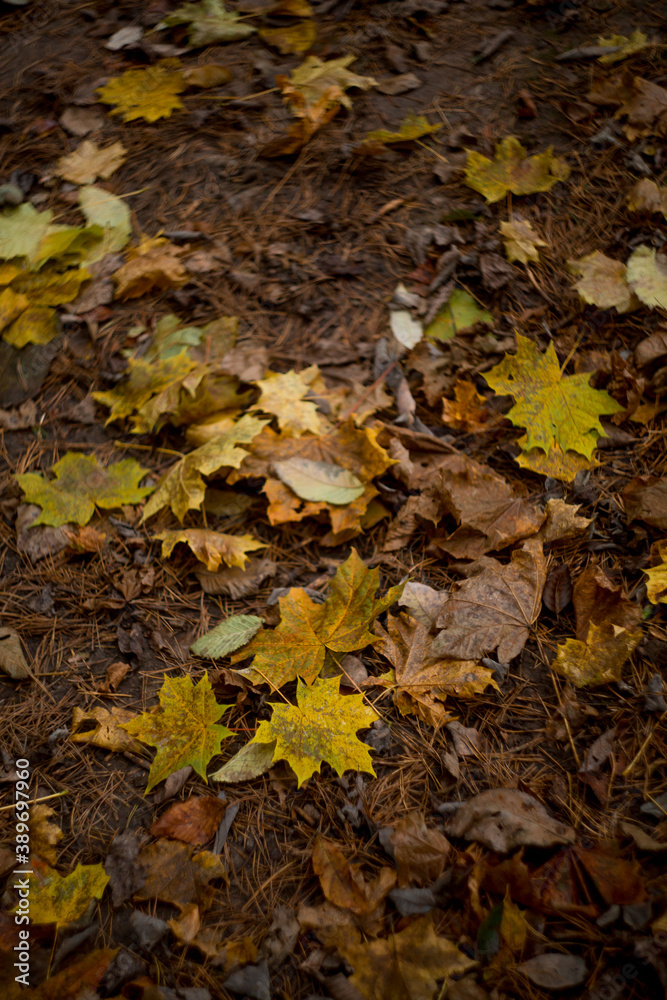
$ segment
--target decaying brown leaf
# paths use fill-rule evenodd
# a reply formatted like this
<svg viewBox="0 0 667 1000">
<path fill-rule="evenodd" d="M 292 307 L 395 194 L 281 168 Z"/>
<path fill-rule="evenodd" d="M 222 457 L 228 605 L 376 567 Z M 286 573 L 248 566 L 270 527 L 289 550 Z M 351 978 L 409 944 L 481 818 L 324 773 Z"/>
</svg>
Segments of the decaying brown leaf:
<svg viewBox="0 0 667 1000">
<path fill-rule="evenodd" d="M 398 871 L 398 884 L 403 887 L 413 884 L 424 886 L 431 885 L 444 871 L 452 848 L 445 836 L 436 829 L 427 827 L 424 816 L 417 811 L 412 811 L 393 826 L 390 841 Z"/>
<path fill-rule="evenodd" d="M 523 543 L 521 548 L 514 551 L 509 565 L 504 566 L 495 559 L 485 556 L 470 567 L 470 576 L 454 590 L 445 604 L 436 624 L 442 629 L 431 647 L 432 655 L 456 658 L 480 659 L 496 649 L 499 662 L 506 663 L 519 654 L 528 639 L 530 628 L 538 616 L 546 574 L 546 564 L 541 543 L 531 539 Z"/>
<path fill-rule="evenodd" d="M 187 800 L 173 804 L 150 828 L 151 835 L 155 837 L 165 837 L 186 843 L 203 845 L 209 842 L 215 834 L 226 809 L 225 803 L 218 798 L 199 796 L 191 796 Z"/>
<path fill-rule="evenodd" d="M 576 635 L 578 640 L 585 641 L 590 624 L 600 625 L 612 623 L 620 628 L 632 631 L 638 626 L 641 620 L 641 608 L 625 596 L 621 587 L 615 584 L 600 566 L 591 565 L 578 577 L 574 585 L 573 600 L 576 617 Z"/>
<path fill-rule="evenodd" d="M 538 799 L 515 789 L 500 788 L 487 790 L 475 796 L 460 807 L 446 826 L 446 832 L 452 837 L 462 837 L 479 842 L 499 854 L 507 853 L 521 846 L 547 847 L 575 842 L 575 832 L 571 827 L 554 819 Z"/>
<path fill-rule="evenodd" d="M 367 922 L 364 926 L 370 926 L 381 914 L 381 908 L 387 895 L 396 884 L 396 872 L 388 867 L 382 868 L 376 878 L 370 882 L 365 880 L 361 871 L 361 866 L 350 863 L 335 844 L 319 836 L 315 842 L 312 859 L 313 868 L 320 881 L 321 888 L 327 900 L 339 908 L 347 911 Z"/>
<path fill-rule="evenodd" d="M 139 861 L 147 873 L 144 885 L 134 896 L 139 900 L 157 900 L 181 907 L 194 902 L 202 909 L 208 908 L 214 896 L 214 890 L 209 883 L 214 880 L 226 879 L 226 872 L 218 856 L 207 851 L 193 853 L 193 848 L 187 844 L 171 840 L 161 839 L 141 849 Z"/>
</svg>

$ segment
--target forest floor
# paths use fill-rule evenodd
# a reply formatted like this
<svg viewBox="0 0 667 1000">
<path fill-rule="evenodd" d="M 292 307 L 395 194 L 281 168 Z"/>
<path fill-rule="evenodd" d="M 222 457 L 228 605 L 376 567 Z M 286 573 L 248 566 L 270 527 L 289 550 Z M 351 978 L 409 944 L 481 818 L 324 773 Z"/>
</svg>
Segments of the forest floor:
<svg viewBox="0 0 667 1000">
<path fill-rule="evenodd" d="M 123 144 L 126 159 L 100 187 L 126 200 L 135 237 L 167 237 L 188 276 L 147 282 L 145 294 L 107 294 L 60 303 L 59 335 L 46 344 L 0 344 L 0 638 L 18 634 L 23 676 L 0 671 L 0 971 L 10 998 L 221 998 L 475 1000 L 508 997 L 652 998 L 667 993 L 667 777 L 662 680 L 667 644 L 663 604 L 648 599 L 646 569 L 664 562 L 666 454 L 662 399 L 667 352 L 667 277 L 649 309 L 643 294 L 624 311 L 584 303 L 567 262 L 597 252 L 623 262 L 641 245 L 659 249 L 667 236 L 667 188 L 661 209 L 632 211 L 627 197 L 639 180 L 667 177 L 664 3 L 578 0 L 547 4 L 491 0 L 311 1 L 316 38 L 300 54 L 281 54 L 262 31 L 222 44 L 188 47 L 187 26 L 152 29 L 178 6 L 170 0 L 45 0 L 19 7 L 0 3 L 0 182 L 17 184 L 37 210 L 78 226 L 78 184 L 64 181 L 56 165 L 85 140 Z M 35 526 L 16 476 L 48 470 L 67 453 L 140 461 L 153 488 L 197 439 L 184 430 L 221 406 L 138 433 L 90 394 L 122 388 L 130 357 L 148 357 L 159 320 L 172 313 L 185 328 L 236 317 L 235 366 L 217 369 L 244 394 L 232 417 L 255 402 L 268 372 L 308 371 L 312 392 L 262 412 L 274 431 L 225 485 L 219 468 L 208 475 L 203 527 L 262 543 L 247 570 L 207 570 L 181 543 L 165 556 L 154 536 L 180 527 L 166 509 L 146 521 L 133 501 L 66 525 Z M 366 616 L 376 640 L 328 647 L 324 677 L 341 676 L 343 694 L 379 714 L 359 730 L 375 771 L 328 765 L 299 784 L 283 756 L 255 778 L 220 784 L 211 778 L 296 692 L 297 666 L 285 683 L 262 683 L 248 659 L 222 663 L 190 652 L 193 643 L 231 615 L 258 615 L 268 636 L 300 587 L 311 610 L 334 589 L 353 547 L 369 571 L 371 598 L 403 583 L 426 585 Z M 521 463 L 521 428 L 504 419 L 510 403 L 483 378 L 517 349 L 517 334 L 611 399 L 595 459 L 547 476 Z M 200 768 L 181 767 L 145 795 L 152 753 L 117 725 L 155 707 L 166 680 L 208 677 L 231 734 Z M 342 445 L 304 453 L 348 468 L 375 495 L 361 520 L 338 518 L 337 504 L 317 506 L 271 475 L 272 446 L 283 460 L 286 425 L 312 401 L 330 437 L 347 433 L 361 457 L 347 463 Z M 165 58 L 227 68 L 230 81 L 181 93 L 183 107 L 153 122 L 121 119 L 95 93 L 110 80 Z M 299 149 L 284 153 L 293 113 L 276 83 L 312 55 L 323 61 L 353 56 L 349 70 L 376 83 L 347 91 L 348 102 Z M 513 571 L 525 557 L 539 580 L 517 602 L 526 620 L 510 622 L 513 639 L 450 643 L 462 612 L 445 604 L 486 572 Z M 464 177 L 470 149 L 488 157 L 506 136 L 516 136 L 530 155 L 552 149 L 571 171 L 550 189 L 487 201 Z M 48 895 L 55 917 L 31 920 L 29 992 L 14 984 L 16 824 L 13 795 L 21 760 L 29 759 L 32 828 L 37 913 Z M 445 662 L 469 664 L 461 684 L 434 681 L 425 698 L 397 677 L 437 636 Z M 588 659 L 639 631 L 617 669 L 589 684 L 550 666 L 564 645 Z M 612 65 L 588 54 L 559 62 L 558 55 L 639 29 L 652 43 Z M 401 347 L 390 330 L 398 308 L 426 328 L 438 315 L 454 321 L 454 336 Z M 537 260 L 508 262 L 499 225 L 528 219 L 543 242 Z M 270 30 L 297 23 L 276 2 L 228 2 L 249 24 Z M 412 141 L 360 148 L 370 130 L 397 131 L 409 113 L 441 127 Z M 107 873 L 79 907 L 53 886 L 79 865 Z M 534 796 L 494 800 L 494 816 L 464 825 L 457 804 L 498 788 Z M 475 325 L 456 322 L 451 295 L 459 290 L 491 315 Z M 176 820 L 192 821 L 201 798 L 214 800 L 189 842 Z M 125 48 L 109 49 L 107 41 L 125 26 L 141 29 Z M 569 528 L 544 534 L 559 503 Z M 621 76 L 626 96 L 603 101 Z M 583 649 L 591 622 L 599 649 Z M 185 812 L 156 827 L 176 802 Z M 641 104 L 637 79 L 655 87 Z M 203 524 L 193 503 L 185 528 Z M 495 537 L 487 514 L 499 508 Z"/>
</svg>

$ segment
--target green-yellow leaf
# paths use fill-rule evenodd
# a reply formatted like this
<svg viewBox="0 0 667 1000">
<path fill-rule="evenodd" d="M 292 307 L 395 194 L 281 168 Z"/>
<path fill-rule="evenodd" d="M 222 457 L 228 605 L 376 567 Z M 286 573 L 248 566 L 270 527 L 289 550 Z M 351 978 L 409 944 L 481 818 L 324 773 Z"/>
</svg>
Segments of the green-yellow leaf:
<svg viewBox="0 0 667 1000">
<path fill-rule="evenodd" d="M 663 254 L 657 254 L 655 249 L 643 245 L 636 248 L 627 261 L 627 280 L 630 288 L 644 304 L 652 308 L 656 307 L 667 310 L 667 257 Z"/>
<path fill-rule="evenodd" d="M 217 771 L 209 775 L 210 780 L 225 783 L 233 783 L 251 780 L 267 772 L 272 766 L 276 744 L 275 740 L 269 743 L 258 743 L 250 742 L 246 744 L 228 761 Z"/>
<path fill-rule="evenodd" d="M 26 295 L 32 306 L 53 306 L 62 304 L 72 301 L 79 295 L 82 284 L 91 278 L 90 274 L 85 268 L 71 269 L 60 271 L 53 267 L 47 267 L 37 272 L 22 270 L 13 280 L 11 285 L 12 289 Z"/>
<path fill-rule="evenodd" d="M 323 666 L 327 649 L 335 653 L 353 652 L 378 641 L 369 630 L 378 615 L 398 600 L 403 586 L 392 587 L 383 598 L 377 599 L 375 595 L 379 587 L 379 570 L 367 568 L 353 548 L 350 556 L 339 568 L 331 583 L 326 601 L 322 604 L 314 603 L 302 589 L 291 589 L 288 595 L 280 599 L 281 622 L 274 630 L 262 629 L 248 645 L 233 657 L 234 662 L 254 655 L 253 665 L 240 672 L 254 683 L 268 683 L 277 689 L 299 676 L 311 684 Z"/>
<path fill-rule="evenodd" d="M 206 768 L 212 757 L 219 753 L 222 740 L 232 735 L 231 731 L 224 726 L 215 724 L 230 706 L 217 704 L 208 675 L 204 675 L 197 685 L 193 685 L 191 677 L 167 678 L 159 693 L 160 707 L 158 711 L 145 713 L 123 726 L 125 730 L 145 743 L 158 749 L 150 770 L 146 794 L 161 781 L 188 764 L 206 781 Z"/>
<path fill-rule="evenodd" d="M 25 202 L 18 207 L 7 209 L 0 215 L 0 259 L 11 259 L 17 257 L 33 258 L 42 240 L 50 227 L 54 212 L 47 210 L 39 213 L 30 202 Z"/>
<path fill-rule="evenodd" d="M 612 64 L 622 60 L 644 49 L 648 43 L 647 37 L 641 30 L 636 29 L 629 38 L 622 35 L 614 35 L 606 38 L 602 37 L 598 38 L 598 46 L 611 49 L 609 53 L 599 56 L 598 61 L 603 64 Z"/>
<path fill-rule="evenodd" d="M 73 922 L 83 914 L 93 899 L 101 899 L 109 880 L 102 864 L 84 865 L 79 863 L 70 875 L 64 876 L 39 859 L 34 856 L 29 864 L 33 873 L 30 879 L 30 923 L 65 925 Z"/>
<path fill-rule="evenodd" d="M 335 505 L 344 505 L 352 502 L 364 493 L 365 485 L 350 471 L 331 463 L 295 457 L 274 463 L 273 467 L 278 477 L 302 499 L 316 502 L 323 501 Z"/>
<path fill-rule="evenodd" d="M 435 132 L 442 128 L 442 124 L 430 124 L 425 116 L 409 113 L 401 123 L 399 131 L 394 132 L 384 129 L 379 129 L 369 132 L 361 145 L 370 144 L 392 145 L 390 144 L 409 142 Z"/>
<path fill-rule="evenodd" d="M 308 51 L 313 45 L 317 37 L 316 25 L 314 19 L 306 19 L 296 24 L 271 28 L 260 29 L 259 34 L 262 39 L 283 54 L 302 54 Z"/>
<path fill-rule="evenodd" d="M 99 187 L 91 184 L 80 188 L 78 199 L 81 211 L 90 225 L 96 225 L 102 228 L 102 239 L 84 256 L 84 262 L 90 264 L 102 259 L 105 255 L 122 249 L 128 243 L 132 230 L 130 212 L 124 200 Z"/>
<path fill-rule="evenodd" d="M 95 457 L 68 451 L 50 470 L 54 475 L 54 480 L 49 480 L 41 473 L 32 472 L 16 476 L 18 484 L 24 492 L 26 501 L 39 505 L 42 509 L 32 525 L 45 524 L 57 527 L 67 523 L 86 524 L 93 516 L 96 506 L 108 509 L 128 504 L 137 504 L 152 491 L 152 487 L 140 487 L 138 482 L 148 474 L 149 470 L 142 468 L 135 459 L 129 458 L 104 468 Z"/>
<path fill-rule="evenodd" d="M 225 467 L 238 468 L 248 452 L 238 445 L 251 442 L 260 432 L 267 422 L 246 414 L 229 430 L 182 458 L 171 467 L 158 485 L 144 511 L 144 521 L 168 505 L 181 522 L 189 509 L 200 509 L 204 499 L 206 485 L 201 475 L 210 475 Z"/>
<path fill-rule="evenodd" d="M 59 332 L 60 328 L 57 313 L 52 308 L 41 306 L 33 306 L 26 309 L 2 334 L 4 340 L 19 350 L 29 343 L 42 344 L 49 343 Z"/>
<path fill-rule="evenodd" d="M 453 338 L 457 333 L 467 331 L 479 323 L 489 326 L 494 325 L 493 315 L 479 306 L 475 299 L 466 291 L 461 289 L 454 289 L 449 299 L 442 310 L 429 325 L 424 332 L 425 336 L 441 340 L 447 340 Z"/>
<path fill-rule="evenodd" d="M 162 28 L 185 24 L 189 25 L 188 38 L 191 45 L 198 47 L 239 40 L 253 33 L 257 29 L 240 18 L 239 14 L 234 11 L 227 11 L 221 0 L 201 0 L 197 3 L 185 3 L 162 21 L 158 27 Z"/>
<path fill-rule="evenodd" d="M 648 577 L 647 588 L 647 595 L 649 600 L 652 604 L 663 603 L 667 603 L 667 541 L 662 541 L 658 543 L 658 552 L 661 563 L 653 567 L 642 571 Z"/>
<path fill-rule="evenodd" d="M 488 203 L 499 201 L 508 193 L 523 195 L 548 191 L 559 181 L 566 181 L 570 174 L 570 169 L 566 162 L 554 156 L 552 146 L 542 153 L 528 157 L 525 149 L 516 137 L 506 137 L 497 144 L 493 161 L 474 150 L 467 150 L 467 162 L 464 182 L 485 197 Z"/>
<path fill-rule="evenodd" d="M 571 273 L 577 276 L 579 280 L 574 285 L 583 301 L 603 309 L 615 308 L 619 313 L 625 313 L 636 307 L 638 303 L 628 284 L 627 269 L 624 263 L 607 257 L 599 251 L 594 252 L 578 260 L 568 260 L 568 267 Z"/>
<path fill-rule="evenodd" d="M 197 639 L 191 647 L 191 652 L 199 656 L 215 659 L 223 658 L 249 642 L 257 632 L 263 623 L 263 619 L 253 615 L 244 615 L 240 614 L 229 617 L 214 628 Z"/>
<path fill-rule="evenodd" d="M 526 428 L 526 434 L 519 442 L 524 451 L 539 449 L 547 455 L 557 447 L 565 451 L 572 451 L 591 459 L 599 436 L 604 436 L 604 430 L 600 422 L 600 415 L 616 413 L 623 408 L 605 391 L 590 388 L 591 373 L 562 375 L 553 342 L 542 355 L 535 343 L 528 338 L 517 335 L 517 354 L 505 356 L 504 360 L 483 376 L 496 394 L 513 396 L 516 402 L 506 416 L 516 426 Z"/>
<path fill-rule="evenodd" d="M 0 295 L 0 330 L 4 329 L 8 326 L 27 309 L 30 304 L 29 300 L 24 294 L 15 292 L 10 286 L 3 289 Z"/>
<path fill-rule="evenodd" d="M 217 572 L 222 561 L 228 566 L 244 569 L 247 562 L 247 553 L 265 547 L 265 544 L 260 542 L 250 534 L 236 536 L 207 529 L 192 528 L 166 531 L 154 536 L 162 541 L 162 556 L 168 559 L 177 543 L 186 544 L 197 558 L 212 572 Z"/>
<path fill-rule="evenodd" d="M 369 748 L 355 736 L 359 729 L 369 727 L 377 717 L 377 713 L 365 704 L 362 695 L 341 696 L 339 692 L 340 677 L 328 679 L 318 679 L 310 687 L 299 679 L 297 685 L 297 706 L 274 703 L 271 721 L 261 720 L 251 743 L 258 744 L 276 742 L 273 760 L 285 760 L 295 772 L 299 788 L 312 774 L 319 772 L 322 761 L 329 763 L 340 777 L 348 768 L 374 774 Z"/>
<path fill-rule="evenodd" d="M 170 116 L 173 111 L 185 107 L 178 95 L 187 87 L 181 71 L 169 65 L 158 64 L 156 65 L 128 70 L 119 77 L 112 77 L 105 86 L 96 89 L 101 102 L 115 106 L 110 113 L 114 115 L 122 115 L 125 122 L 141 118 L 148 122 L 154 122 L 161 118 Z"/>
<path fill-rule="evenodd" d="M 48 260 L 57 259 L 60 266 L 68 264 L 76 264 L 85 256 L 92 254 L 102 241 L 103 233 L 102 227 L 96 224 L 92 224 L 85 227 L 71 226 L 51 226 L 42 240 L 36 252 L 31 260 L 34 268 L 40 267 Z"/>
<path fill-rule="evenodd" d="M 558 646 L 556 659 L 551 664 L 552 669 L 572 682 L 575 687 L 596 686 L 620 681 L 623 667 L 641 640 L 643 634 L 639 631 L 633 632 L 607 621 L 598 625 L 591 621 L 585 641 L 570 639 Z"/>
</svg>

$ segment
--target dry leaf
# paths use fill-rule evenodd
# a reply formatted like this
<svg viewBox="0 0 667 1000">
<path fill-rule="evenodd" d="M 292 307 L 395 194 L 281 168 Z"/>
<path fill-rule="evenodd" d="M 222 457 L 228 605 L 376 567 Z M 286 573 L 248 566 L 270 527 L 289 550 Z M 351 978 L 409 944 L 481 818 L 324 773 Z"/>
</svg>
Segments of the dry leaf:
<svg viewBox="0 0 667 1000">
<path fill-rule="evenodd" d="M 113 278 L 116 283 L 116 297 L 121 300 L 141 297 L 147 294 L 182 287 L 190 278 L 180 258 L 182 252 L 163 237 L 150 238 L 143 236 L 139 246 L 127 252 L 127 262 L 113 274 Z"/>
<path fill-rule="evenodd" d="M 391 836 L 391 845 L 398 869 L 398 884 L 402 887 L 414 884 L 421 886 L 429 886 L 443 874 L 451 851 L 451 846 L 446 838 L 436 829 L 428 828 L 423 815 L 414 810 L 395 824 Z"/>
<path fill-rule="evenodd" d="M 611 623 L 629 631 L 635 630 L 641 621 L 641 608 L 625 596 L 621 587 L 613 583 L 601 567 L 590 564 L 576 580 L 573 598 L 576 617 L 576 637 L 582 641 L 586 640 L 590 624 L 601 625 Z"/>
<path fill-rule="evenodd" d="M 473 150 L 467 150 L 467 161 L 465 177 L 466 184 L 483 195 L 489 204 L 498 201 L 510 192 L 516 195 L 523 195 L 550 190 L 559 181 L 568 180 L 570 169 L 566 162 L 555 157 L 551 146 L 546 152 L 528 157 L 524 148 L 516 137 L 507 137 L 497 144 L 494 161 Z"/>
<path fill-rule="evenodd" d="M 0 669 L 14 680 L 21 680 L 31 675 L 23 650 L 20 638 L 17 632 L 11 629 L 0 627 Z"/>
<path fill-rule="evenodd" d="M 529 221 L 517 218 L 513 221 L 501 222 L 500 229 L 504 238 L 505 252 L 509 261 L 516 261 L 526 264 L 531 261 L 539 262 L 539 246 L 547 246 L 546 242 L 540 239 Z"/>
<path fill-rule="evenodd" d="M 120 752 L 129 751 L 135 753 L 143 754 L 144 750 L 140 742 L 128 734 L 122 727 L 135 717 L 134 713 L 124 709 L 115 707 L 109 710 L 102 706 L 95 706 L 87 712 L 77 707 L 73 709 L 72 725 L 69 739 L 74 742 L 87 743 L 109 750 Z M 78 732 L 84 725 L 88 727 L 93 723 L 93 728 L 87 728 L 82 732 Z"/>
<path fill-rule="evenodd" d="M 559 844 L 574 843 L 575 833 L 571 827 L 552 818 L 541 802 L 532 796 L 514 789 L 500 788 L 485 791 L 476 795 L 461 806 L 446 825 L 446 832 L 452 837 L 460 837 L 478 842 L 497 853 L 507 853 L 521 846 L 549 847 Z"/>
<path fill-rule="evenodd" d="M 641 631 L 631 632 L 608 621 L 604 621 L 599 625 L 591 622 L 585 640 L 569 639 L 558 646 L 556 659 L 551 663 L 551 668 L 569 680 L 577 687 L 595 687 L 620 680 L 623 667 L 642 639 Z"/>
<path fill-rule="evenodd" d="M 56 844 L 63 839 L 63 833 L 60 827 L 55 823 L 51 822 L 51 817 L 55 815 L 54 809 L 44 804 L 37 803 L 30 808 L 30 848 L 32 853 L 52 865 L 56 865 L 57 859 Z"/>
<path fill-rule="evenodd" d="M 168 558 L 177 544 L 181 543 L 187 545 L 200 562 L 211 572 L 217 572 L 222 561 L 228 566 L 244 569 L 247 562 L 247 553 L 265 547 L 265 543 L 261 543 L 250 534 L 236 536 L 202 528 L 190 528 L 178 530 L 170 530 L 159 533 L 153 537 L 162 541 L 162 558 Z"/>
<path fill-rule="evenodd" d="M 133 895 L 136 900 L 157 900 L 177 906 L 181 909 L 191 903 L 196 903 L 202 909 L 208 908 L 215 894 L 209 884 L 213 880 L 226 879 L 226 872 L 218 855 L 205 851 L 194 853 L 192 846 L 176 841 L 161 839 L 141 849 L 138 860 L 146 873 L 145 885 Z"/>
<path fill-rule="evenodd" d="M 454 384 L 453 388 L 455 400 L 443 399 L 442 408 L 442 418 L 444 422 L 455 429 L 470 433 L 476 433 L 488 430 L 498 422 L 499 417 L 488 409 L 486 399 L 477 392 L 473 383 L 466 380 L 458 379 Z"/>
<path fill-rule="evenodd" d="M 59 927 L 72 923 L 84 913 L 92 899 L 101 899 L 109 880 L 101 864 L 83 865 L 79 863 L 69 875 L 63 876 L 38 858 L 32 857 L 30 866 L 33 871 L 30 881 L 30 923 L 41 924 L 55 924 Z"/>
<path fill-rule="evenodd" d="M 319 836 L 315 840 L 312 858 L 313 870 L 319 879 L 323 894 L 330 903 L 365 920 L 362 925 L 365 929 L 382 914 L 384 900 L 396 883 L 396 872 L 386 867 L 382 868 L 376 878 L 367 882 L 361 871 L 361 866 L 349 862 L 336 844 Z"/>
<path fill-rule="evenodd" d="M 277 565 L 269 559 L 258 560 L 250 558 L 246 569 L 242 570 L 235 567 L 219 570 L 215 573 L 200 570 L 196 572 L 197 578 L 204 592 L 208 594 L 225 594 L 236 600 L 242 597 L 249 596 L 258 592 L 265 580 L 270 579 L 277 572 Z"/>
<path fill-rule="evenodd" d="M 170 116 L 173 111 L 184 107 L 179 95 L 186 87 L 186 83 L 176 61 L 167 60 L 162 64 L 128 70 L 119 77 L 112 77 L 104 86 L 97 89 L 100 101 L 114 106 L 111 115 L 122 115 L 124 121 L 127 122 L 141 118 L 148 122 L 154 122 L 161 118 Z"/>
<path fill-rule="evenodd" d="M 63 179 L 81 185 L 93 184 L 98 177 L 108 179 L 125 161 L 127 151 L 120 140 L 106 147 L 100 147 L 93 141 L 85 139 L 76 150 L 58 161 L 58 172 Z"/>
<path fill-rule="evenodd" d="M 149 829 L 152 837 L 165 837 L 186 843 L 203 845 L 209 842 L 214 836 L 226 810 L 226 804 L 218 798 L 199 796 L 191 796 L 184 801 L 176 803 L 169 807 L 159 820 L 155 821 Z"/>
</svg>

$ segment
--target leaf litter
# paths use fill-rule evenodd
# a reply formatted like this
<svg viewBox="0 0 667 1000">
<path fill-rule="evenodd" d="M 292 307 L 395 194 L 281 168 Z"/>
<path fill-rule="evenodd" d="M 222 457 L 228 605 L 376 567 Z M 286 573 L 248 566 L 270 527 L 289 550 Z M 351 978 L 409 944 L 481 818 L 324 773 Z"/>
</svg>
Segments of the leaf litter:
<svg viewBox="0 0 667 1000">
<path fill-rule="evenodd" d="M 484 75 L 497 49 L 490 45 L 471 107 L 456 110 L 447 81 L 454 15 L 435 1 L 409 11 L 350 3 L 310 5 L 303 0 L 203 0 L 146 12 L 137 28 L 63 11 L 57 29 L 81 48 L 61 61 L 30 31 L 25 63 L 45 65 L 71 102 L 55 145 L 43 74 L 12 94 L 23 121 L 9 141 L 0 213 L 0 397 L 6 489 L 0 652 L 6 726 L 1 765 L 10 787 L 12 762 L 29 755 L 37 765 L 29 823 L 37 995 L 148 995 L 146 991 L 244 995 L 403 997 L 533 995 L 612 982 L 628 940 L 647 955 L 633 988 L 647 998 L 661 976 L 665 899 L 655 858 L 664 843 L 662 744 L 666 495 L 662 448 L 667 268 L 661 247 L 665 200 L 658 152 L 667 114 L 655 25 L 591 12 L 583 36 L 573 16 L 557 29 L 569 95 L 520 86 L 521 143 L 507 99 Z M 529 12 L 487 12 L 520 75 L 529 43 L 540 36 Z M 10 968 L 18 899 L 8 883 L 0 912 L 0 968 Z M 120 972 L 127 952 L 89 950 L 96 919 L 109 942 L 139 950 L 143 966 Z M 457 50 L 476 67 L 479 35 L 457 21 Z M 555 101 L 570 125 L 555 147 L 546 107 Z M 437 71 L 446 88 L 436 108 L 426 95 Z M 14 816 L 2 801 L 0 833 Z"/>
</svg>

